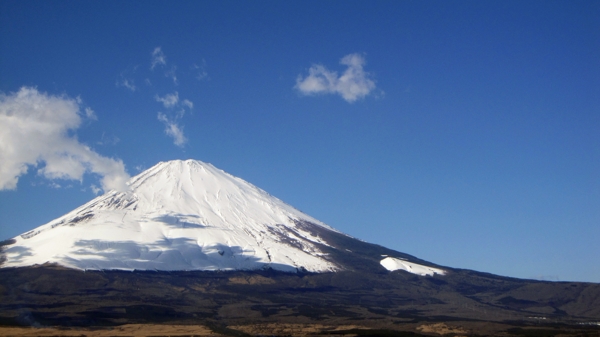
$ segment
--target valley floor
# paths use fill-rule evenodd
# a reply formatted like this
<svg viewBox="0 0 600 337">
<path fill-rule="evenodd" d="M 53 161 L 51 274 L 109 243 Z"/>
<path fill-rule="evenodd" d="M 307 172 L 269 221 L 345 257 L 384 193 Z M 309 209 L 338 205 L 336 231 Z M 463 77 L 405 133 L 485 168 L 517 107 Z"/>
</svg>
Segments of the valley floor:
<svg viewBox="0 0 600 337">
<path fill-rule="evenodd" d="M 221 336 L 204 326 L 198 325 L 162 325 L 140 324 L 130 324 L 114 327 L 83 328 L 47 327 L 40 328 L 28 327 L 0 327 L 0 336 L 47 336 L 51 337 L 60 336 L 92 336 L 96 337 L 113 336 Z"/>
</svg>

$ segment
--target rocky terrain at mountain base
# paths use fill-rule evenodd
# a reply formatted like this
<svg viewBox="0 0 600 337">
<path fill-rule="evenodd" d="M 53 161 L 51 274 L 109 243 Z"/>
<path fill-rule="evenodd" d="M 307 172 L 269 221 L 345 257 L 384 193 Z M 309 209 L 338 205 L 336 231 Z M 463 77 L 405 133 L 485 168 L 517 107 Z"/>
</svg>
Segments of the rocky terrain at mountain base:
<svg viewBox="0 0 600 337">
<path fill-rule="evenodd" d="M 146 327 L 204 326 L 212 335 L 341 336 L 383 335 L 397 336 L 600 336 L 600 309 L 597 304 L 600 297 L 600 284 L 564 282 L 546 282 L 506 278 L 488 274 L 458 270 L 443 276 L 419 276 L 403 271 L 376 273 L 352 272 L 318 273 L 289 273 L 272 270 L 250 271 L 181 272 L 121 271 L 81 271 L 54 265 L 20 268 L 0 268 L 0 335 L 19 335 L 14 331 L 8 334 L 6 327 L 61 327 L 63 336 L 75 331 L 80 335 L 97 335 L 108 330 L 122 335 L 119 329 L 135 324 Z M 159 330 L 129 335 L 203 335 L 192 331 L 174 329 L 170 332 Z M 49 337 L 54 334 L 45 330 L 34 330 Z"/>
</svg>

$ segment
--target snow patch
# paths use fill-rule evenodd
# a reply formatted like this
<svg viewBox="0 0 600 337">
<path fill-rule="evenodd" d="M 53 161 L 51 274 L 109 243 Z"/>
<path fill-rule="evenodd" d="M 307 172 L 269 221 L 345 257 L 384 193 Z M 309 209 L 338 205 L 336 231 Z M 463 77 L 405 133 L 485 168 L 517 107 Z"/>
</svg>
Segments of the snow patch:
<svg viewBox="0 0 600 337">
<path fill-rule="evenodd" d="M 423 276 L 432 276 L 435 274 L 445 275 L 446 271 L 440 269 L 422 265 L 404 260 L 399 259 L 391 257 L 387 257 L 380 261 L 380 264 L 385 268 L 390 271 L 400 270 L 404 270 L 411 273 Z"/>
</svg>

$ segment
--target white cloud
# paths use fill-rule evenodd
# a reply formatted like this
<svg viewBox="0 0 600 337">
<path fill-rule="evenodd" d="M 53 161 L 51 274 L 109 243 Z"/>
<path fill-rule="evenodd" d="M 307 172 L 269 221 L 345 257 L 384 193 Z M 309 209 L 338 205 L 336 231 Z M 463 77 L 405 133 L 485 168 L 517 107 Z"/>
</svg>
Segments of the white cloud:
<svg viewBox="0 0 600 337">
<path fill-rule="evenodd" d="M 193 109 L 193 102 L 190 101 L 186 99 L 185 98 L 182 102 L 183 105 L 188 107 L 190 110 Z"/>
<path fill-rule="evenodd" d="M 104 157 L 95 152 L 87 146 L 79 142 L 73 132 L 82 124 L 82 116 L 96 116 L 91 109 L 85 109 L 82 113 L 79 99 L 73 99 L 63 96 L 54 96 L 39 92 L 36 88 L 23 87 L 18 92 L 6 95 L 0 93 L 0 190 L 15 189 L 20 176 L 26 173 L 29 167 L 40 167 L 37 173 L 48 179 L 82 180 L 85 173 L 94 173 L 100 176 L 100 185 L 104 191 L 114 189 L 123 191 L 127 189 L 126 182 L 129 177 L 121 160 Z"/>
<path fill-rule="evenodd" d="M 363 69 L 365 62 L 364 58 L 358 54 L 349 54 L 341 59 L 340 64 L 345 65 L 348 67 L 340 77 L 336 71 L 331 71 L 321 65 L 313 65 L 309 70 L 309 75 L 304 78 L 300 75 L 297 78 L 295 88 L 303 94 L 308 95 L 328 93 L 341 95 L 346 101 L 351 103 L 368 95 L 374 90 L 376 86 L 369 73 L 365 72 Z"/>
<path fill-rule="evenodd" d="M 164 103 L 163 104 L 166 109 L 167 108 L 171 108 L 177 106 L 179 102 L 179 96 L 177 91 L 172 94 L 168 94 L 163 97 L 159 97 L 157 94 L 154 99 L 158 102 Z"/>
<path fill-rule="evenodd" d="M 151 70 L 155 70 L 153 69 L 158 65 L 166 65 L 166 57 L 164 53 L 162 52 L 161 47 L 156 47 L 151 54 L 152 58 L 151 59 Z"/>
<path fill-rule="evenodd" d="M 93 193 L 96 195 L 100 194 L 100 193 L 102 190 L 95 185 L 93 183 L 90 187 Z"/>
<path fill-rule="evenodd" d="M 176 121 L 168 119 L 166 115 L 160 112 L 158 114 L 158 120 L 165 124 L 165 132 L 168 136 L 172 137 L 175 145 L 182 147 L 187 141 L 183 133 L 183 128 L 178 125 Z"/>
<path fill-rule="evenodd" d="M 87 118 L 93 120 L 98 120 L 96 115 L 94 111 L 91 108 L 87 107 L 86 107 L 84 111 Z"/>
<path fill-rule="evenodd" d="M 176 90 L 173 94 L 168 94 L 163 97 L 156 95 L 155 100 L 163 104 L 163 106 L 169 110 L 168 113 L 172 118 L 168 117 L 166 113 L 158 112 L 158 120 L 165 124 L 165 133 L 174 139 L 174 144 L 180 147 L 184 146 L 187 140 L 183 132 L 183 127 L 178 122 L 185 114 L 185 110 L 186 106 L 190 111 L 193 107 L 193 102 L 187 99 L 184 99 L 180 101 L 178 92 Z"/>
</svg>

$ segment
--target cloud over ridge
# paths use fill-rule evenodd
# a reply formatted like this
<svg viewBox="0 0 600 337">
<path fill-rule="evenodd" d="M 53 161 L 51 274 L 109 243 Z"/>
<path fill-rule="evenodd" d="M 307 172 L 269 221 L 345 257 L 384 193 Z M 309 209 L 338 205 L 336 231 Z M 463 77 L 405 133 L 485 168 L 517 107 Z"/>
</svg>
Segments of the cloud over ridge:
<svg viewBox="0 0 600 337">
<path fill-rule="evenodd" d="M 82 116 L 92 120 L 96 118 L 91 108 L 81 108 L 81 99 L 74 99 L 63 96 L 54 96 L 39 92 L 36 88 L 24 87 L 17 92 L 10 94 L 0 93 L 0 190 L 15 189 L 20 176 L 26 173 L 30 166 L 36 167 L 43 163 L 43 167 L 38 169 L 38 174 L 48 179 L 82 180 L 85 173 L 93 173 L 99 175 L 102 189 L 106 191 L 113 189 L 123 191 L 127 189 L 126 183 L 129 178 L 122 160 L 104 157 L 78 141 L 72 133 L 82 124 Z"/>
<path fill-rule="evenodd" d="M 304 95 L 325 94 L 339 94 L 347 102 L 352 103 L 368 95 L 375 89 L 376 85 L 370 74 L 364 71 L 363 67 L 367 61 L 360 55 L 356 53 L 344 56 L 339 63 L 348 67 L 339 77 L 337 72 L 329 70 L 322 65 L 315 64 L 309 68 L 309 75 L 303 78 L 301 74 L 297 76 L 295 88 Z"/>
</svg>

